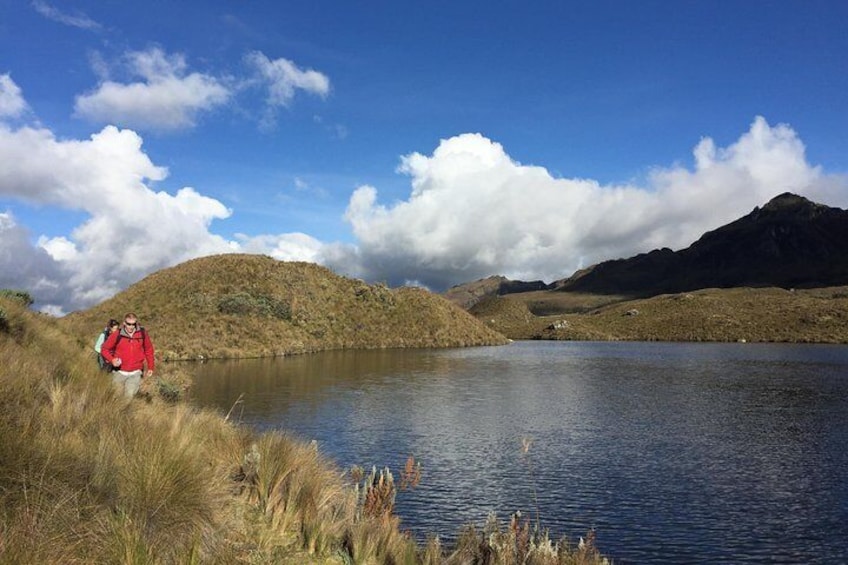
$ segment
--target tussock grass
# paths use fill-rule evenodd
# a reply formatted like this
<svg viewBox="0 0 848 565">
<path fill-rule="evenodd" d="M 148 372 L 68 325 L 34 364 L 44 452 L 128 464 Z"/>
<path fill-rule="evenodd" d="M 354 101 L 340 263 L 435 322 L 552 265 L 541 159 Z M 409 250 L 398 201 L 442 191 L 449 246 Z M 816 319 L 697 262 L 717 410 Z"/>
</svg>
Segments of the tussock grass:
<svg viewBox="0 0 848 565">
<path fill-rule="evenodd" d="M 542 547 L 533 536 L 519 546 L 494 534 L 494 528 L 463 536 L 466 546 L 446 551 L 435 538 L 422 547 L 403 531 L 392 506 L 398 490 L 390 471 L 355 477 L 340 471 L 312 445 L 300 443 L 280 432 L 259 434 L 228 422 L 221 414 L 198 409 L 155 392 L 128 403 L 82 349 L 54 319 L 31 312 L 21 302 L 0 298 L 8 323 L 0 332 L 0 563 L 135 564 L 207 563 L 211 564 L 308 563 L 333 564 L 601 563 L 596 550 L 574 562 L 578 550 L 562 553 L 563 545 L 553 544 L 557 558 L 546 549 L 545 562 L 528 548 Z M 401 487 L 420 480 L 420 471 L 411 460 L 401 472 Z M 161 378 L 178 382 L 185 376 L 165 370 Z"/>
</svg>

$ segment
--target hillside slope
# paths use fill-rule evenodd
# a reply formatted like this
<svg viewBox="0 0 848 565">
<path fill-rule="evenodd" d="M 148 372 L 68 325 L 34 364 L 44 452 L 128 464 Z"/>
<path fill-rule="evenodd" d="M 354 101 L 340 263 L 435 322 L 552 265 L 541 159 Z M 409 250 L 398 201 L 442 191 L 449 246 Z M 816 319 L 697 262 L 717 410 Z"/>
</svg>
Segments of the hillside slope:
<svg viewBox="0 0 848 565">
<path fill-rule="evenodd" d="M 666 248 L 628 258 L 602 262 L 553 284 L 560 291 L 641 296 L 682 292 L 705 288 L 761 287 L 802 288 L 848 285 L 848 211 L 817 204 L 797 195 L 783 193 L 740 219 L 705 234 L 688 248 L 676 252 Z"/>
<path fill-rule="evenodd" d="M 472 308 L 471 312 L 490 327 L 513 339 L 667 341 L 675 341 L 848 343 L 848 287 L 789 290 L 771 287 L 761 288 L 705 289 L 686 293 L 665 294 L 643 299 L 625 300 L 609 303 L 587 311 L 561 309 L 559 313 L 540 316 L 530 313 L 533 305 L 532 293 L 490 298 Z M 548 306 L 552 310 L 555 305 L 552 301 Z"/>
<path fill-rule="evenodd" d="M 154 273 L 110 299 L 86 311 L 72 313 L 62 319 L 63 324 L 76 335 L 94 338 L 109 318 L 120 318 L 125 312 L 134 311 L 152 336 L 160 359 L 228 358 L 269 356 L 344 348 L 446 347 L 503 344 L 506 340 L 502 335 L 486 327 L 465 311 L 441 297 L 422 289 L 410 288 L 391 289 L 336 275 L 328 269 L 311 263 L 278 261 L 266 256 L 232 254 L 200 258 Z"/>
</svg>

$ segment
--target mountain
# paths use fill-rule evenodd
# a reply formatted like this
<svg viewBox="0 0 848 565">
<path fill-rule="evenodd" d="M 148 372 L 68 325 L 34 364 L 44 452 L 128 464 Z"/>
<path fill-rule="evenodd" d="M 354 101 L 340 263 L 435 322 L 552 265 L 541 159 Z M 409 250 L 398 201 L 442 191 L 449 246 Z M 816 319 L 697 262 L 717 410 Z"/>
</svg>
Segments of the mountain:
<svg viewBox="0 0 848 565">
<path fill-rule="evenodd" d="M 228 254 L 199 258 L 152 274 L 108 300 L 88 310 L 62 317 L 63 325 L 86 344 L 93 341 L 109 318 L 120 318 L 127 312 L 135 312 L 152 337 L 159 359 L 176 359 L 257 357 L 346 348 L 448 347 L 500 344 L 507 342 L 502 335 L 486 327 L 469 313 L 439 296 L 419 288 L 390 289 L 382 285 L 369 285 L 360 280 L 338 276 L 328 269 L 311 263 L 279 261 L 266 256 Z"/>
<path fill-rule="evenodd" d="M 688 248 L 676 252 L 666 248 L 628 258 L 602 262 L 551 285 L 559 291 L 642 296 L 683 292 L 705 288 L 759 287 L 808 288 L 843 285 L 848 284 L 848 211 L 817 204 L 797 195 L 785 192 L 740 219 L 705 234 Z"/>
<path fill-rule="evenodd" d="M 527 282 L 507 279 L 503 276 L 492 276 L 487 278 L 454 286 L 443 293 L 444 297 L 465 309 L 469 309 L 481 301 L 488 297 L 542 290 L 546 290 L 550 287 L 542 281 L 533 281 Z"/>
</svg>

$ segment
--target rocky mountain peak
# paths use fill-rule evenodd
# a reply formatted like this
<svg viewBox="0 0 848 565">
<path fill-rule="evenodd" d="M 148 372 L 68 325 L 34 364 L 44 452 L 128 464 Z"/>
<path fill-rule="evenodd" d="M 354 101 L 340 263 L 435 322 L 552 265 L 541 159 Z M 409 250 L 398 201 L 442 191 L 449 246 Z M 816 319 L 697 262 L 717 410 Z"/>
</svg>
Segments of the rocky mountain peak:
<svg viewBox="0 0 848 565">
<path fill-rule="evenodd" d="M 705 234 L 688 248 L 674 252 L 668 250 L 656 251 L 626 259 L 600 263 L 580 276 L 576 275 L 555 285 L 558 289 L 609 294 L 615 293 L 641 295 L 688 291 L 703 288 L 749 286 L 808 287 L 848 284 L 848 211 L 815 203 L 799 195 L 783 193 L 745 216 Z"/>
</svg>

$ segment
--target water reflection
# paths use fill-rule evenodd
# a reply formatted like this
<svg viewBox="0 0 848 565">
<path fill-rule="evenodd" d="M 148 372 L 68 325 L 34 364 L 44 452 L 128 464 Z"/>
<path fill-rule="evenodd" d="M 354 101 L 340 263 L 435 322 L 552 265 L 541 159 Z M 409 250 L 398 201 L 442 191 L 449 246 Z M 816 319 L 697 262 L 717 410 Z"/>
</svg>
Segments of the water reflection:
<svg viewBox="0 0 848 565">
<path fill-rule="evenodd" d="M 261 429 L 284 428 L 318 444 L 344 467 L 353 464 L 401 467 L 407 455 L 414 454 L 423 464 L 425 478 L 417 491 L 402 493 L 397 506 L 406 526 L 420 534 L 436 532 L 449 539 L 463 523 L 483 521 L 491 510 L 503 517 L 518 508 L 535 517 L 534 485 L 538 493 L 538 510 L 544 527 L 575 537 L 595 526 L 601 547 L 616 557 L 616 562 L 815 562 L 848 560 L 848 454 L 848 348 L 828 346 L 531 342 L 500 347 L 453 350 L 338 352 L 281 359 L 209 363 L 200 368 L 193 392 L 200 403 L 226 412 L 243 393 L 243 422 Z M 534 439 L 528 455 L 522 456 L 522 438 Z"/>
</svg>

